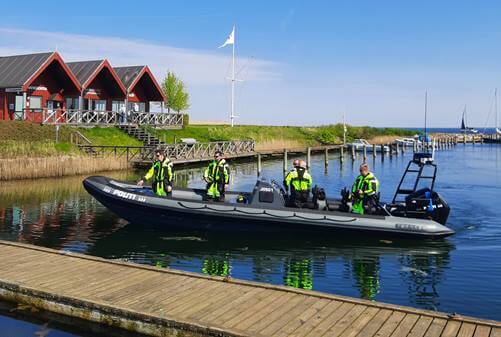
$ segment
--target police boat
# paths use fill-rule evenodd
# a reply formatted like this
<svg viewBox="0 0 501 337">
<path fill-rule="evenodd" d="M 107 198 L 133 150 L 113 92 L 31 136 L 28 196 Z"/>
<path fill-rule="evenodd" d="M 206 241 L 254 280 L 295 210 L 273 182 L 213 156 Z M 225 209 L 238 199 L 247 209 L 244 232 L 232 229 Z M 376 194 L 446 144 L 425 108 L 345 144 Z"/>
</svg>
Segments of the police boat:
<svg viewBox="0 0 501 337">
<path fill-rule="evenodd" d="M 437 168 L 430 154 L 417 153 L 409 163 L 396 190 L 393 200 L 386 204 L 378 202 L 376 208 L 369 214 L 355 214 L 350 212 L 351 205 L 346 188 L 342 193 L 342 199 L 333 199 L 327 198 L 323 189 L 314 187 L 312 201 L 299 207 L 293 207 L 287 202 L 288 198 L 282 187 L 274 181 L 258 180 L 251 192 L 241 192 L 227 191 L 224 200 L 217 202 L 207 199 L 205 189 L 176 188 L 168 197 L 157 197 L 149 187 L 140 187 L 135 184 L 119 181 L 102 176 L 87 177 L 83 182 L 85 189 L 102 204 L 117 215 L 133 223 L 164 225 L 172 229 L 196 229 L 253 232 L 262 231 L 279 231 L 284 232 L 307 231 L 337 232 L 339 231 L 377 233 L 383 235 L 399 236 L 417 238 L 440 238 L 454 234 L 453 230 L 445 226 L 450 209 L 445 200 L 434 190 Z M 428 180 L 427 187 L 422 186 Z"/>
</svg>

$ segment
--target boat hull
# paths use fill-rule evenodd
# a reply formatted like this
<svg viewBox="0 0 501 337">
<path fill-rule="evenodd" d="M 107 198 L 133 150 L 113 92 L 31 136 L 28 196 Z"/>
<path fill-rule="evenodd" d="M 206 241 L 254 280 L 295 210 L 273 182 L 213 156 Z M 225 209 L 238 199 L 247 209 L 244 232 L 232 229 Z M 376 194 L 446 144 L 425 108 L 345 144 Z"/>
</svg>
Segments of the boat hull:
<svg viewBox="0 0 501 337">
<path fill-rule="evenodd" d="M 147 225 L 152 224 L 165 226 L 172 229 L 228 231 L 243 232 L 268 232 L 278 231 L 283 233 L 308 231 L 313 232 L 327 232 L 331 233 L 344 232 L 375 233 L 385 237 L 392 236 L 419 238 L 438 238 L 452 235 L 454 231 L 431 220 L 414 219 L 386 216 L 357 215 L 349 213 L 284 208 L 280 209 L 271 209 L 260 208 L 250 205 L 233 205 L 226 203 L 219 203 L 150 196 L 135 192 L 122 184 L 116 184 L 110 179 L 103 177 L 89 177 L 83 181 L 84 188 L 101 203 L 114 213 L 130 222 Z"/>
</svg>

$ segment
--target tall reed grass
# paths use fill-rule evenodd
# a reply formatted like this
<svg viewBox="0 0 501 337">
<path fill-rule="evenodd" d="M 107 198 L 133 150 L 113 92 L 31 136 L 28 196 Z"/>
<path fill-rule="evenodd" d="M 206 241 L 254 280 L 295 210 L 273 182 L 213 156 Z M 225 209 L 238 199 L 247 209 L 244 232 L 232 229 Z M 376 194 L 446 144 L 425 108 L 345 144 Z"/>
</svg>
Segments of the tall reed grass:
<svg viewBox="0 0 501 337">
<path fill-rule="evenodd" d="M 94 157 L 81 155 L 69 156 L 65 156 L 37 157 L 33 158 L 29 157 L 25 158 L 5 159 L 0 159 L 0 180 L 29 179 L 87 174 L 103 171 L 109 171 L 131 169 L 131 164 L 127 162 L 125 158 L 116 158 L 112 156 L 106 157 Z"/>
</svg>

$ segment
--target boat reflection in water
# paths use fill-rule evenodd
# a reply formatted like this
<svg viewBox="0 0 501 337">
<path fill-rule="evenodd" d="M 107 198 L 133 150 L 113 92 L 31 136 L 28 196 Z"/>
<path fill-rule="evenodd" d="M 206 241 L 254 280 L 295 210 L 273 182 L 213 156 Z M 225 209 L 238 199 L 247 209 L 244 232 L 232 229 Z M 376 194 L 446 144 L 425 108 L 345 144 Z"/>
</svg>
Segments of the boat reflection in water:
<svg viewBox="0 0 501 337">
<path fill-rule="evenodd" d="M 88 254 L 115 259 L 119 259 L 163 267 L 199 272 L 209 275 L 240 278 L 289 286 L 298 288 L 318 290 L 370 299 L 384 299 L 386 290 L 393 297 L 403 296 L 402 302 L 410 302 L 429 309 L 436 308 L 439 301 L 438 286 L 442 279 L 443 270 L 448 268 L 450 251 L 455 247 L 446 240 L 432 241 L 413 241 L 407 240 L 393 241 L 345 236 L 330 238 L 312 234 L 290 235 L 269 234 L 265 235 L 249 234 L 245 235 L 208 232 L 173 232 L 160 227 L 153 226 L 146 228 L 140 225 L 130 224 L 95 242 L 89 249 Z"/>
</svg>

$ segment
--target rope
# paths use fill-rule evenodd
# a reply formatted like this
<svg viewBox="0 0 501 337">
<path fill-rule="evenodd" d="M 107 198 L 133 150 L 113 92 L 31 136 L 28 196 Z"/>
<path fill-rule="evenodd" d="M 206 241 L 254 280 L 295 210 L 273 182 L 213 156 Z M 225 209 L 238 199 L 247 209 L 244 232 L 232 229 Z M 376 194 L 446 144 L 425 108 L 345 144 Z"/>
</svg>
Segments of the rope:
<svg viewBox="0 0 501 337">
<path fill-rule="evenodd" d="M 260 214 L 266 215 L 277 218 L 283 219 L 296 218 L 304 220 L 315 221 L 322 221 L 327 220 L 333 222 L 351 222 L 356 221 L 356 218 L 353 218 L 345 220 L 338 220 L 330 218 L 324 215 L 323 218 L 311 218 L 299 215 L 295 211 L 292 215 L 284 216 L 278 215 L 270 213 L 265 210 L 261 212 L 249 212 L 241 210 L 236 208 L 238 207 L 233 207 L 233 209 L 219 209 L 210 207 L 207 205 L 200 207 L 190 207 L 185 205 L 181 202 L 178 202 L 179 206 L 180 206 L 186 209 L 195 210 L 200 210 L 207 209 L 212 211 L 225 212 L 236 212 L 248 215 L 262 215 Z"/>
</svg>

